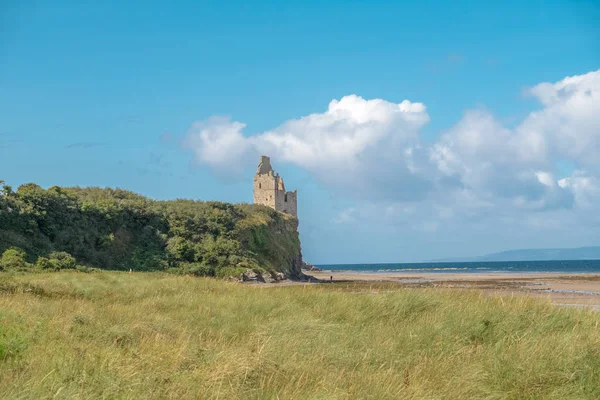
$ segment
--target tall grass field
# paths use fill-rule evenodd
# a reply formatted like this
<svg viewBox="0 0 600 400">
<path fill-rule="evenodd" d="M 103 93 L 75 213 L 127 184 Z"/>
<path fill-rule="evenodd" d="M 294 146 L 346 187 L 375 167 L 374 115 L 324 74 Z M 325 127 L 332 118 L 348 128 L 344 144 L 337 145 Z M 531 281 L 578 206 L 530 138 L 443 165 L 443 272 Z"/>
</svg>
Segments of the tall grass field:
<svg viewBox="0 0 600 400">
<path fill-rule="evenodd" d="M 521 296 L 494 297 L 473 291 L 398 288 L 390 285 L 345 285 L 329 284 L 301 286 L 244 285 L 216 280 L 154 273 L 64 272 L 20 275 L 0 275 L 0 398 L 7 399 L 592 399 L 600 399 L 600 313 L 586 310 L 559 308 L 545 301 Z"/>
</svg>

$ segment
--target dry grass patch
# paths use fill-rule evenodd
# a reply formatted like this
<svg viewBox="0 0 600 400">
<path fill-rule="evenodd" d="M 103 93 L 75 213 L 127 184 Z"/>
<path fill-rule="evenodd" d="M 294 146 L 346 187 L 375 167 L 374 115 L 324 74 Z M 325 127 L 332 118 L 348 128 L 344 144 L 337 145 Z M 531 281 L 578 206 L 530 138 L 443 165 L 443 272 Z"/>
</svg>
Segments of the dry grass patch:
<svg viewBox="0 0 600 400">
<path fill-rule="evenodd" d="M 187 398 L 226 399 L 399 399 L 445 399 L 600 398 L 600 314 L 584 310 L 557 308 L 542 300 L 525 297 L 489 297 L 475 291 L 411 289 L 385 284 L 368 286 L 321 285 L 262 288 L 212 280 L 156 274 L 94 273 L 61 272 L 0 278 L 0 391 L 5 398 L 26 399 L 64 398 L 183 399 Z"/>
</svg>

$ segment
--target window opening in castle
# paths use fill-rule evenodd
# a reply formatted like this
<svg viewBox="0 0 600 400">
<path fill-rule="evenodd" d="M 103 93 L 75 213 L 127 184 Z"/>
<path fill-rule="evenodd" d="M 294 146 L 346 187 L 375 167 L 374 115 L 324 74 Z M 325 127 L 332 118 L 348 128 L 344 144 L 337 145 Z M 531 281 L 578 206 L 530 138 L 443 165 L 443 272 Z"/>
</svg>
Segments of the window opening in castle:
<svg viewBox="0 0 600 400">
<path fill-rule="evenodd" d="M 259 189 L 263 188 L 262 187 L 262 185 L 260 182 L 259 184 Z"/>
<path fill-rule="evenodd" d="M 288 201 L 287 194 L 287 192 L 284 197 L 284 201 L 287 202 Z"/>
</svg>

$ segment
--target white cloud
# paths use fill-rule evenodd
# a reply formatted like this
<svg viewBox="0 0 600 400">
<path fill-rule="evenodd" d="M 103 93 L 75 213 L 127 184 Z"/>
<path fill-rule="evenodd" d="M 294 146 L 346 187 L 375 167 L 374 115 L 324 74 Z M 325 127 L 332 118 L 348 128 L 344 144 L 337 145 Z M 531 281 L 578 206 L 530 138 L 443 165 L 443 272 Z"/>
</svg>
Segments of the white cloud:
<svg viewBox="0 0 600 400">
<path fill-rule="evenodd" d="M 583 75 L 568 77 L 556 83 L 541 83 L 528 90 L 528 94 L 538 99 L 542 107 L 529 115 L 513 129 L 507 128 L 486 109 L 468 110 L 458 123 L 446 131 L 431 145 L 419 140 L 419 132 L 430 120 L 424 104 L 405 100 L 397 104 L 380 99 L 367 100 L 353 94 L 331 102 L 325 111 L 285 122 L 272 130 L 252 135 L 243 135 L 245 124 L 220 118 L 194 123 L 186 136 L 186 145 L 195 152 L 197 160 L 218 170 L 239 171 L 252 166 L 258 153 L 268 154 L 277 162 L 288 162 L 307 170 L 320 180 L 334 188 L 353 193 L 355 197 L 387 204 L 386 213 L 406 220 L 407 216 L 423 217 L 418 210 L 410 213 L 398 212 L 411 203 L 437 211 L 437 218 L 448 219 L 456 218 L 475 219 L 487 215 L 510 215 L 514 213 L 592 207 L 598 197 L 600 170 L 600 70 Z M 558 160 L 567 160 L 579 169 L 575 174 L 559 181 L 554 177 Z M 343 211 L 336 219 L 338 223 L 354 221 L 359 213 L 355 208 Z"/>
<path fill-rule="evenodd" d="M 557 184 L 556 183 L 552 174 L 544 171 L 537 171 L 535 174 L 539 182 L 551 188 L 555 186 Z"/>
<path fill-rule="evenodd" d="M 426 181 L 418 167 L 420 157 L 426 157 L 418 142 L 418 132 L 430 119 L 423 104 L 405 100 L 397 104 L 378 99 L 366 100 L 354 94 L 338 100 L 331 101 L 326 111 L 286 122 L 273 130 L 247 137 L 243 135 L 244 124 L 221 118 L 214 118 L 193 124 L 186 136 L 185 145 L 195 152 L 197 160 L 210 166 L 219 171 L 241 171 L 251 157 L 260 153 L 269 155 L 276 161 L 290 162 L 308 170 L 323 181 L 333 186 L 351 190 L 357 194 L 375 197 L 396 192 L 407 198 L 414 198 L 422 195 L 427 189 Z M 405 181 L 410 182 L 413 190 L 404 193 L 397 191 Z"/>
<path fill-rule="evenodd" d="M 512 206 L 519 209 L 540 210 L 573 206 L 575 192 L 565 185 L 558 185 L 551 171 L 558 160 L 567 160 L 588 170 L 600 171 L 600 70 L 579 76 L 569 77 L 555 83 L 541 83 L 527 92 L 538 98 L 543 108 L 530 114 L 513 130 L 506 128 L 487 111 L 478 110 L 468 111 L 462 120 L 441 137 L 431 148 L 430 157 L 441 175 L 456 177 L 464 187 L 469 188 L 481 198 L 494 198 L 496 203 L 508 198 Z"/>
<path fill-rule="evenodd" d="M 354 179 L 346 179 L 349 174 L 363 174 L 364 169 L 371 170 L 377 159 L 384 143 L 400 151 L 411 143 L 417 141 L 420 128 L 430 120 L 423 104 L 406 101 L 397 104 L 378 99 L 366 100 L 353 94 L 339 100 L 331 101 L 326 112 L 319 114 L 314 114 L 298 119 L 289 121 L 271 131 L 266 132 L 253 138 L 254 143 L 257 148 L 279 160 L 293 163 L 314 173 L 329 183 L 351 184 Z"/>
<path fill-rule="evenodd" d="M 573 175 L 567 178 L 562 179 L 557 183 L 560 187 L 572 192 L 575 198 L 575 201 L 578 206 L 583 209 L 588 209 L 598 207 L 600 203 L 600 178 L 596 176 L 592 176 L 584 171 L 576 171 Z"/>
<path fill-rule="evenodd" d="M 212 117 L 205 121 L 194 122 L 188 131 L 183 143 L 184 147 L 191 149 L 195 154 L 196 160 L 201 163 L 206 163 L 220 172 L 240 172 L 244 166 L 245 161 L 249 159 L 249 153 L 252 149 L 248 139 L 241 134 L 246 125 L 242 123 L 233 121 L 225 117 Z"/>
<path fill-rule="evenodd" d="M 333 222 L 337 224 L 341 224 L 350 223 L 354 222 L 356 220 L 355 215 L 356 210 L 353 208 L 348 208 L 343 210 L 334 218 Z"/>
<path fill-rule="evenodd" d="M 600 165 L 600 70 L 581 75 L 569 77 L 555 83 L 542 83 L 532 88 L 529 93 L 536 97 L 545 107 L 541 110 L 530 114 L 519 128 L 520 135 L 525 139 L 534 139 L 545 143 L 548 152 L 545 156 L 550 157 L 562 156 L 573 161 L 582 167 L 597 169 Z"/>
</svg>

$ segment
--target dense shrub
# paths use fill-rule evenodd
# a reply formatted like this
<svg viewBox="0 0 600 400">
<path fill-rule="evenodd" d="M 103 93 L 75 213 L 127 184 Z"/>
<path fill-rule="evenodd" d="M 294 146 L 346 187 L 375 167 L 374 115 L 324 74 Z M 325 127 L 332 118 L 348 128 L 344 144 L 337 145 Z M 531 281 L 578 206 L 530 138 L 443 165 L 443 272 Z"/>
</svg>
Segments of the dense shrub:
<svg viewBox="0 0 600 400">
<path fill-rule="evenodd" d="M 64 269 L 72 269 L 76 268 L 77 264 L 76 259 L 68 253 L 64 252 L 51 252 L 48 257 L 38 257 L 35 265 L 37 269 L 50 270 L 54 270 L 56 271 Z"/>
<path fill-rule="evenodd" d="M 19 270 L 20 269 L 26 269 L 29 265 L 26 260 L 26 253 L 22 250 L 18 248 L 9 248 L 3 253 L 0 259 L 0 269 L 6 270 L 11 269 Z"/>
<path fill-rule="evenodd" d="M 49 259 L 45 257 L 43 257 L 39 256 L 35 264 L 36 268 L 44 270 L 53 269 L 53 265 Z"/>
<path fill-rule="evenodd" d="M 238 205 L 216 202 L 205 202 L 188 200 L 154 201 L 126 190 L 116 189 L 52 187 L 46 190 L 35 184 L 22 185 L 15 191 L 0 182 L 0 252 L 16 246 L 22 249 L 20 265 L 27 261 L 34 262 L 39 269 L 59 270 L 76 268 L 76 263 L 106 269 L 148 271 L 172 271 L 207 276 L 221 276 L 220 270 L 227 268 L 264 268 L 270 271 L 282 271 L 290 274 L 292 263 L 301 254 L 296 219 L 276 212 L 268 207 L 243 204 Z"/>
<path fill-rule="evenodd" d="M 205 263 L 201 262 L 196 262 L 194 263 L 181 263 L 179 269 L 182 274 L 188 274 L 198 276 L 215 276 L 215 268 Z"/>
<path fill-rule="evenodd" d="M 55 270 L 68 269 L 74 269 L 76 266 L 76 260 L 73 256 L 66 252 L 53 252 L 49 254 L 50 263 Z"/>
</svg>

